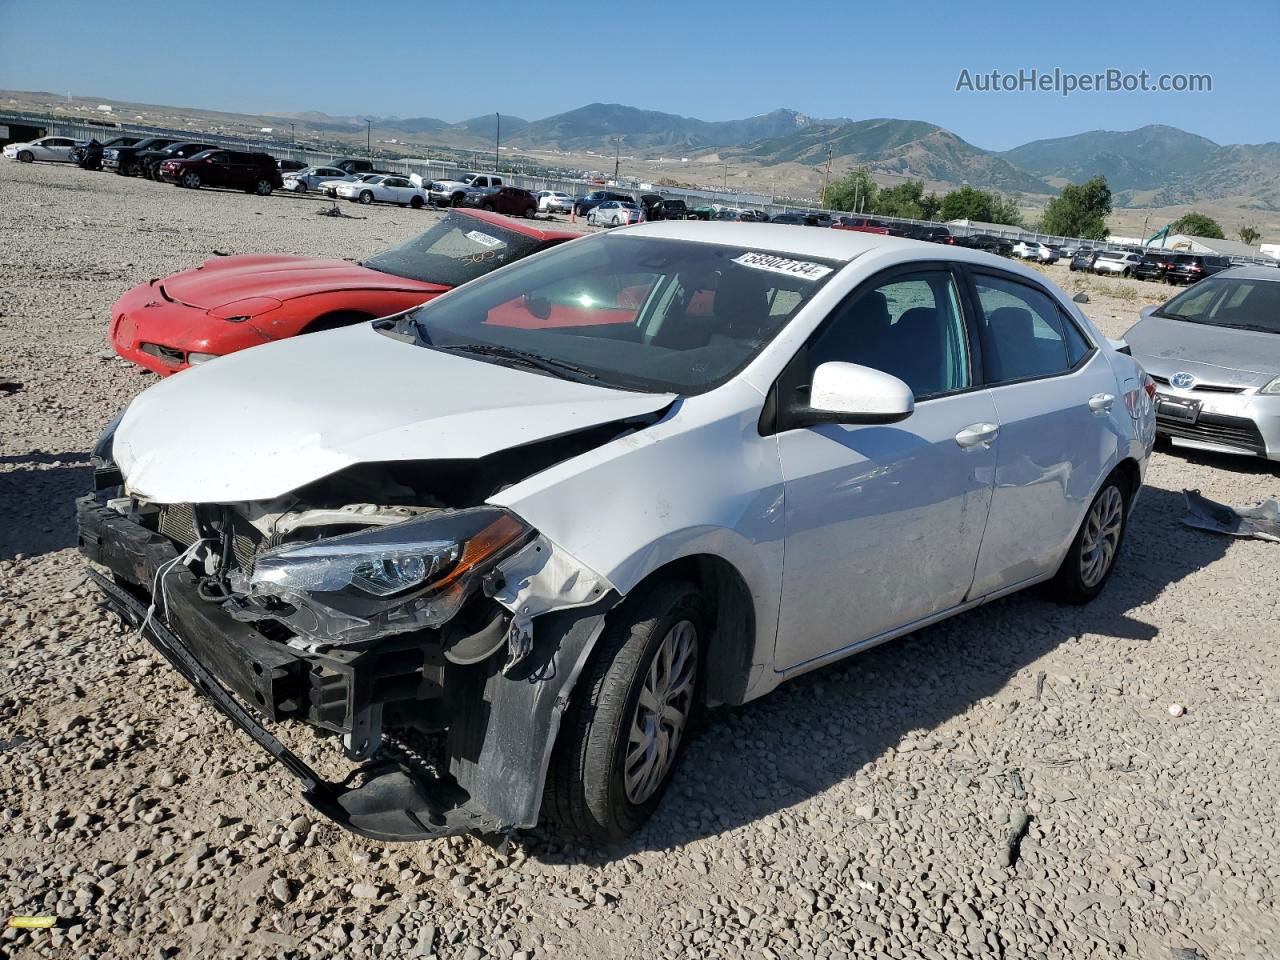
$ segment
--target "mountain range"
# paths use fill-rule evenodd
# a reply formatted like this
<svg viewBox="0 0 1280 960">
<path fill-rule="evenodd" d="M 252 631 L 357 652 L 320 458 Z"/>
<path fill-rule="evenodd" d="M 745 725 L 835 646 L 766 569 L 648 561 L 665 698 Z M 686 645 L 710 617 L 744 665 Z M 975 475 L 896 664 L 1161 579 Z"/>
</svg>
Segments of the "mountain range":
<svg viewBox="0 0 1280 960">
<path fill-rule="evenodd" d="M 1225 145 L 1171 126 L 1151 125 L 1128 131 L 1098 130 L 1031 142 L 1003 151 L 987 150 L 938 125 L 918 120 L 818 118 L 784 108 L 738 120 L 710 121 L 613 103 L 593 103 L 534 121 L 501 115 L 501 145 L 509 150 L 593 152 L 609 156 L 617 150 L 627 158 L 665 159 L 680 167 L 677 176 L 696 176 L 723 163 L 735 166 L 749 183 L 751 168 L 767 168 L 769 181 L 810 191 L 830 158 L 833 177 L 863 165 L 889 183 L 906 177 L 924 180 L 928 189 L 944 190 L 965 184 L 1022 196 L 1036 204 L 1071 182 L 1081 182 L 1099 173 L 1107 178 L 1117 206 L 1162 207 L 1221 200 L 1234 209 L 1280 211 L 1280 142 Z M 299 136 L 364 144 L 367 118 L 374 138 L 410 151 L 436 146 L 478 151 L 493 150 L 499 117 L 489 113 L 456 123 L 432 117 L 333 116 L 319 112 L 246 115 L 199 109 L 80 98 L 90 112 L 101 102 L 113 103 L 120 116 L 155 125 L 248 134 L 286 120 Z M 70 109 L 59 95 L 0 90 L 0 100 L 17 109 Z"/>
<path fill-rule="evenodd" d="M 823 167 L 830 147 L 834 170 L 864 165 L 877 174 L 918 179 L 944 186 L 967 185 L 1017 194 L 1050 195 L 1064 186 L 1100 174 L 1106 177 L 1120 205 L 1163 205 L 1228 198 L 1264 209 L 1280 209 L 1280 143 L 1222 146 L 1204 137 L 1169 126 L 1151 125 L 1130 131 L 1094 131 L 1028 143 L 1003 152 L 984 149 L 933 123 L 898 119 L 817 119 L 791 109 L 780 109 L 741 120 L 714 122 L 616 104 L 595 103 L 535 121 L 502 117 L 502 141 L 513 149 L 595 150 L 606 155 L 618 149 L 630 155 L 685 154 L 763 167 L 787 164 Z M 475 140 L 456 145 L 475 146 L 494 135 L 493 115 L 453 124 L 423 119 L 388 121 L 388 128 Z"/>
</svg>

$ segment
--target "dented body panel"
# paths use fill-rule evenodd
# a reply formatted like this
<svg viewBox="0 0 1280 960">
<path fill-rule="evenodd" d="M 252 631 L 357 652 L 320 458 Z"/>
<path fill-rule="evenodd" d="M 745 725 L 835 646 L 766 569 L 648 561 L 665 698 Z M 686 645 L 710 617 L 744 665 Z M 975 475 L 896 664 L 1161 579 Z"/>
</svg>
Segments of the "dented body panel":
<svg viewBox="0 0 1280 960">
<path fill-rule="evenodd" d="M 364 324 L 247 351 L 188 371 L 182 378 L 166 380 L 144 392 L 130 405 L 115 435 L 114 453 L 131 493 L 158 502 L 221 503 L 272 499 L 356 463 L 435 459 L 470 459 L 611 421 L 663 409 L 675 398 L 667 394 L 641 394 L 569 382 L 403 344 Z"/>
</svg>

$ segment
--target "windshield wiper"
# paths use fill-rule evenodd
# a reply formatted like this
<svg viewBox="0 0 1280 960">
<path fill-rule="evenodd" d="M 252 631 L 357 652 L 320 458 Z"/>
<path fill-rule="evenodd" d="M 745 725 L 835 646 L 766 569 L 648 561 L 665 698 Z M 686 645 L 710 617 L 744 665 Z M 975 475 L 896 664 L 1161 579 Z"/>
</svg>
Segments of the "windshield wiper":
<svg viewBox="0 0 1280 960">
<path fill-rule="evenodd" d="M 1195 318 L 1182 314 L 1167 312 L 1154 312 L 1154 316 L 1199 324 L 1212 325 L 1209 321 Z"/>
<path fill-rule="evenodd" d="M 481 356 L 488 356 L 511 361 L 532 368 L 555 374 L 569 373 L 579 378 L 598 380 L 598 375 L 582 367 L 563 361 L 526 351 L 497 344 L 481 343 L 462 343 L 464 344 L 432 345 L 432 348 L 444 351 L 466 353 Z"/>
<path fill-rule="evenodd" d="M 1240 323 L 1222 323 L 1216 325 L 1234 329 L 1240 329 L 1250 331 L 1268 333 L 1280 333 L 1277 328 L 1258 324 Z"/>
</svg>

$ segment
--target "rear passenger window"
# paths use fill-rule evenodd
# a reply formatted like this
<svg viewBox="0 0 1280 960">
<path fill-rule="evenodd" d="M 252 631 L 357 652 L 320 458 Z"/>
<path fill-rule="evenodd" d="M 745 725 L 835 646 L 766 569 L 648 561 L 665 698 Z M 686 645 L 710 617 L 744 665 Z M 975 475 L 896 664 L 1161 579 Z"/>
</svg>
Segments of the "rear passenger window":
<svg viewBox="0 0 1280 960">
<path fill-rule="evenodd" d="M 1063 318 L 1058 307 L 1047 294 L 1018 281 L 980 273 L 974 277 L 981 313 L 979 324 L 982 340 L 984 374 L 988 383 L 1008 382 L 1063 373 L 1075 365 L 1070 356 Z"/>
</svg>

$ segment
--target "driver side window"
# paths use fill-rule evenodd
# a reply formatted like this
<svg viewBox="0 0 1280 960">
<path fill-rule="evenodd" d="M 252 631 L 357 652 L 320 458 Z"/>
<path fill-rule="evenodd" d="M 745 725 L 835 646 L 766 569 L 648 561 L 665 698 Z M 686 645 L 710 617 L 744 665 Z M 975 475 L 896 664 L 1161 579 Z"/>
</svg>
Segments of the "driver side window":
<svg viewBox="0 0 1280 960">
<path fill-rule="evenodd" d="M 853 298 L 840 306 L 828 326 L 807 349 L 810 377 L 820 364 L 831 361 L 850 362 L 880 370 L 904 380 L 918 400 L 964 390 L 972 385 L 967 334 L 955 281 L 949 270 L 932 270 L 898 276 L 858 291 Z"/>
</svg>

